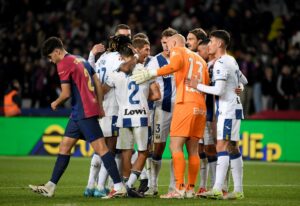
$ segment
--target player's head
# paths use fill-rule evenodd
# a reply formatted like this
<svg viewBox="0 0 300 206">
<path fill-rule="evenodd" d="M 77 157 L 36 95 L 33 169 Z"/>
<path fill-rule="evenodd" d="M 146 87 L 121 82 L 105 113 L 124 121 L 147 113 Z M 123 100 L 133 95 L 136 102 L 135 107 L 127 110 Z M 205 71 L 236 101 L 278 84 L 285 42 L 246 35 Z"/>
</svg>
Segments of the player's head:
<svg viewBox="0 0 300 206">
<path fill-rule="evenodd" d="M 169 52 L 167 48 L 167 42 L 168 38 L 169 38 L 174 35 L 178 33 L 175 29 L 168 27 L 170 28 L 165 29 L 162 33 L 161 38 L 161 42 L 163 50 L 163 51 L 165 54 L 165 55 L 169 56 Z"/>
<path fill-rule="evenodd" d="M 121 57 L 124 61 L 124 62 L 128 62 L 129 61 L 133 58 L 134 54 L 132 50 L 132 49 L 127 46 L 123 46 L 125 47 L 121 47 L 119 51 L 119 53 Z M 133 68 L 125 67 L 121 69 L 121 71 L 127 74 L 131 73 L 131 72 Z"/>
<path fill-rule="evenodd" d="M 215 30 L 210 33 L 210 41 L 208 47 L 209 45 L 209 54 L 213 55 L 214 54 L 216 53 L 218 49 L 225 50 L 226 50 L 230 43 L 230 35 L 227 31 L 223 30 Z"/>
<path fill-rule="evenodd" d="M 200 42 L 197 48 L 197 51 L 200 56 L 205 60 L 208 60 L 209 59 L 208 48 L 208 44 L 210 41 L 208 38 Z"/>
<path fill-rule="evenodd" d="M 186 41 L 184 37 L 185 36 L 183 36 L 180 34 L 177 34 L 173 35 L 174 36 L 168 38 L 167 43 L 167 48 L 170 53 L 170 51 L 171 49 L 175 47 L 185 47 Z"/>
<path fill-rule="evenodd" d="M 109 46 L 108 50 L 111 52 L 119 51 L 122 47 L 126 46 L 127 48 L 127 45 L 132 43 L 130 38 L 128 36 L 122 35 L 116 35 L 111 38 L 109 42 Z"/>
<path fill-rule="evenodd" d="M 120 24 L 116 26 L 115 31 L 115 36 L 120 35 L 124 35 L 129 37 L 130 39 L 131 37 L 131 30 L 129 26 L 125 24 Z"/>
<path fill-rule="evenodd" d="M 189 32 L 187 36 L 187 47 L 191 50 L 195 52 L 197 52 L 197 48 L 200 43 L 208 38 L 206 33 L 203 29 L 199 28 L 197 28 L 190 31 Z"/>
<path fill-rule="evenodd" d="M 140 32 L 140 33 L 135 34 L 132 39 L 135 40 L 133 39 L 140 38 L 145 39 L 149 41 L 149 39 L 147 35 L 145 34 Z"/>
<path fill-rule="evenodd" d="M 139 62 L 144 62 L 144 61 L 150 54 L 150 42 L 146 39 L 141 38 L 137 38 L 135 39 L 134 39 L 132 43 L 133 47 L 137 50 L 140 58 Z"/>
<path fill-rule="evenodd" d="M 51 37 L 49 38 L 43 42 L 41 49 L 42 56 L 46 57 L 52 62 L 56 64 L 57 63 L 65 56 L 63 55 L 67 52 L 64 49 L 62 41 L 59 38 L 55 37 Z"/>
</svg>

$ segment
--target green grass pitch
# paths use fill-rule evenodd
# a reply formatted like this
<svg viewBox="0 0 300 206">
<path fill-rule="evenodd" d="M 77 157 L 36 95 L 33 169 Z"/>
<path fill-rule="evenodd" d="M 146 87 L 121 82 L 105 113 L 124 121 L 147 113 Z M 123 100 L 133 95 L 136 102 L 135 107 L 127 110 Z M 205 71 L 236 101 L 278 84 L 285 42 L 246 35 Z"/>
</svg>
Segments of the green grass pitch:
<svg viewBox="0 0 300 206">
<path fill-rule="evenodd" d="M 28 184 L 39 184 L 44 183 L 49 179 L 56 157 L 0 157 L 0 205 L 10 206 L 39 205 L 64 206 L 103 205 L 107 206 L 112 205 L 121 206 L 134 205 L 145 206 L 149 205 L 153 206 L 158 205 L 198 205 L 202 206 L 211 205 L 254 205 L 263 206 L 267 205 L 272 206 L 276 205 L 293 206 L 291 205 L 300 206 L 300 163 L 274 163 L 252 162 L 244 162 L 244 187 L 245 199 L 233 201 L 219 200 L 194 199 L 174 200 L 162 200 L 158 198 L 145 198 L 141 199 L 123 198 L 108 200 L 104 200 L 93 198 L 87 198 L 83 197 L 83 191 L 86 185 L 89 170 L 90 158 L 72 158 L 68 168 L 58 185 L 55 197 L 51 198 L 46 198 L 33 193 L 27 187 Z M 168 160 L 164 160 L 159 182 L 159 194 L 166 193 L 169 180 L 169 164 Z"/>
</svg>

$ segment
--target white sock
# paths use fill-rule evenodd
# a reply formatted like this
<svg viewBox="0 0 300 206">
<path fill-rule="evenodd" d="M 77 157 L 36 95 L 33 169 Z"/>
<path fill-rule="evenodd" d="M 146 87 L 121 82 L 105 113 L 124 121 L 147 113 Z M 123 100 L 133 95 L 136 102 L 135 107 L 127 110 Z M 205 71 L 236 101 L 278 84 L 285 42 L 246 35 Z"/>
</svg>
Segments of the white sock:
<svg viewBox="0 0 300 206">
<path fill-rule="evenodd" d="M 169 192 L 176 190 L 175 189 L 175 184 L 176 186 L 175 181 L 174 171 L 173 162 L 171 158 L 170 165 L 170 177 Z"/>
<path fill-rule="evenodd" d="M 121 182 L 114 184 L 114 190 L 117 191 L 121 189 L 123 185 L 123 183 Z"/>
<path fill-rule="evenodd" d="M 153 188 L 156 189 L 158 188 L 158 177 L 161 167 L 161 160 L 153 160 L 152 158 L 151 164 L 151 168 L 152 184 Z"/>
<path fill-rule="evenodd" d="M 216 180 L 213 189 L 220 191 L 222 190 L 222 187 L 224 183 L 225 177 L 226 176 L 229 164 L 229 157 L 228 152 L 223 151 L 225 152 L 220 152 L 218 153 L 218 157 L 216 171 Z"/>
<path fill-rule="evenodd" d="M 140 177 L 141 181 L 143 179 L 148 179 L 146 167 L 144 167 L 141 173 Z"/>
<path fill-rule="evenodd" d="M 205 190 L 207 186 L 208 170 L 207 163 L 207 159 L 206 157 L 202 159 L 201 157 L 200 162 L 200 183 L 199 187 L 201 188 L 205 188 Z"/>
<path fill-rule="evenodd" d="M 126 184 L 129 188 L 132 188 L 134 184 L 139 177 L 141 173 L 142 172 L 136 171 L 132 171 L 130 174 L 129 178 Z"/>
<path fill-rule="evenodd" d="M 212 188 L 215 182 L 216 176 L 216 172 L 217 158 L 216 160 L 210 161 L 208 161 L 208 169 L 210 177 L 210 184 Z"/>
<path fill-rule="evenodd" d="M 90 169 L 88 181 L 87 188 L 91 189 L 94 188 L 95 184 L 97 180 L 100 169 L 100 166 L 102 161 L 99 155 L 95 154 L 94 154 L 91 160 L 91 164 Z"/>
<path fill-rule="evenodd" d="M 152 158 L 150 157 L 148 157 L 146 161 L 145 168 L 146 166 L 146 170 L 148 181 L 148 185 L 146 185 L 150 188 L 152 185 L 151 180 L 152 182 L 151 168 L 152 168 L 151 166 Z"/>
<path fill-rule="evenodd" d="M 48 181 L 45 185 L 45 187 L 49 189 L 50 190 L 55 190 L 56 186 L 56 184 L 50 181 Z"/>
<path fill-rule="evenodd" d="M 120 175 L 121 175 L 122 171 L 122 158 L 121 160 L 122 156 L 121 158 L 121 153 L 117 153 L 119 154 L 115 154 L 115 159 L 118 170 Z"/>
<path fill-rule="evenodd" d="M 102 162 L 101 167 L 99 174 L 98 180 L 97 189 L 102 190 L 105 188 L 105 184 L 107 180 L 108 176 L 108 173 L 103 163 Z"/>
<path fill-rule="evenodd" d="M 229 188 L 230 178 L 230 171 L 228 168 L 226 175 L 223 186 L 222 185 L 222 190 L 226 192 L 229 192 Z M 230 165 L 229 166 L 230 168 Z"/>
<path fill-rule="evenodd" d="M 233 179 L 234 187 L 234 192 L 243 192 L 243 162 L 241 154 L 236 155 L 232 156 L 231 157 L 231 161 L 230 159 L 232 175 Z"/>
</svg>

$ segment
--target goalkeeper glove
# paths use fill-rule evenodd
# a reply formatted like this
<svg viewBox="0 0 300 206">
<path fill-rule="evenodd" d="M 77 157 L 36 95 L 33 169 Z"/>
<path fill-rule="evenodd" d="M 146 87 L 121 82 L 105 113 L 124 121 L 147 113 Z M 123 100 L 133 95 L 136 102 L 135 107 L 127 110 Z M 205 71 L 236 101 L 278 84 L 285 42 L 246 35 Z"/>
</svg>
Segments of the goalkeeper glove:
<svg viewBox="0 0 300 206">
<path fill-rule="evenodd" d="M 132 77 L 131 75 L 131 79 L 137 83 L 138 84 L 140 84 L 151 79 L 153 77 L 157 76 L 157 71 L 155 70 L 136 70 L 135 72 L 134 70 Z"/>
</svg>

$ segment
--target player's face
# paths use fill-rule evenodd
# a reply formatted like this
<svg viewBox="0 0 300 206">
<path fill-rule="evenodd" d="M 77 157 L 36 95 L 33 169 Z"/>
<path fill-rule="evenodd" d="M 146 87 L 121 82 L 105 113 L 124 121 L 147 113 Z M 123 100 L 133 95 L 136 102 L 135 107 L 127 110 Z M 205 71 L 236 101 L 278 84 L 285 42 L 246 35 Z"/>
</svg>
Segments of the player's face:
<svg viewBox="0 0 300 206">
<path fill-rule="evenodd" d="M 55 64 L 59 62 L 60 58 L 59 60 L 59 51 L 60 50 L 57 49 L 53 50 L 49 55 L 48 53 L 47 59 L 48 57 L 49 61 Z"/>
<path fill-rule="evenodd" d="M 116 35 L 123 35 L 128 36 L 131 40 L 131 30 L 129 29 L 119 29 L 116 33 Z"/>
<path fill-rule="evenodd" d="M 161 44 L 163 49 L 163 51 L 168 57 L 170 53 L 169 52 L 167 48 L 167 41 L 169 37 L 163 36 L 161 40 Z"/>
<path fill-rule="evenodd" d="M 172 38 L 168 38 L 167 43 L 167 49 L 170 54 L 170 50 L 175 47 L 176 43 L 174 39 Z"/>
<path fill-rule="evenodd" d="M 197 51 L 197 47 L 199 43 L 199 39 L 198 41 L 196 37 L 194 34 L 190 33 L 189 33 L 187 37 L 187 46 L 190 50 L 195 52 Z"/>
<path fill-rule="evenodd" d="M 146 60 L 144 59 L 147 58 L 150 54 L 150 45 L 146 44 L 145 44 L 143 48 L 139 49 L 138 50 L 140 57 L 142 60 Z"/>
<path fill-rule="evenodd" d="M 217 49 L 219 46 L 220 42 L 217 38 L 213 37 L 212 38 L 211 36 L 210 41 L 208 44 L 208 53 L 209 55 L 213 55 L 215 54 Z"/>
<path fill-rule="evenodd" d="M 203 44 L 202 44 L 198 46 L 197 51 L 200 56 L 205 60 L 209 59 L 208 58 L 208 46 Z"/>
</svg>

